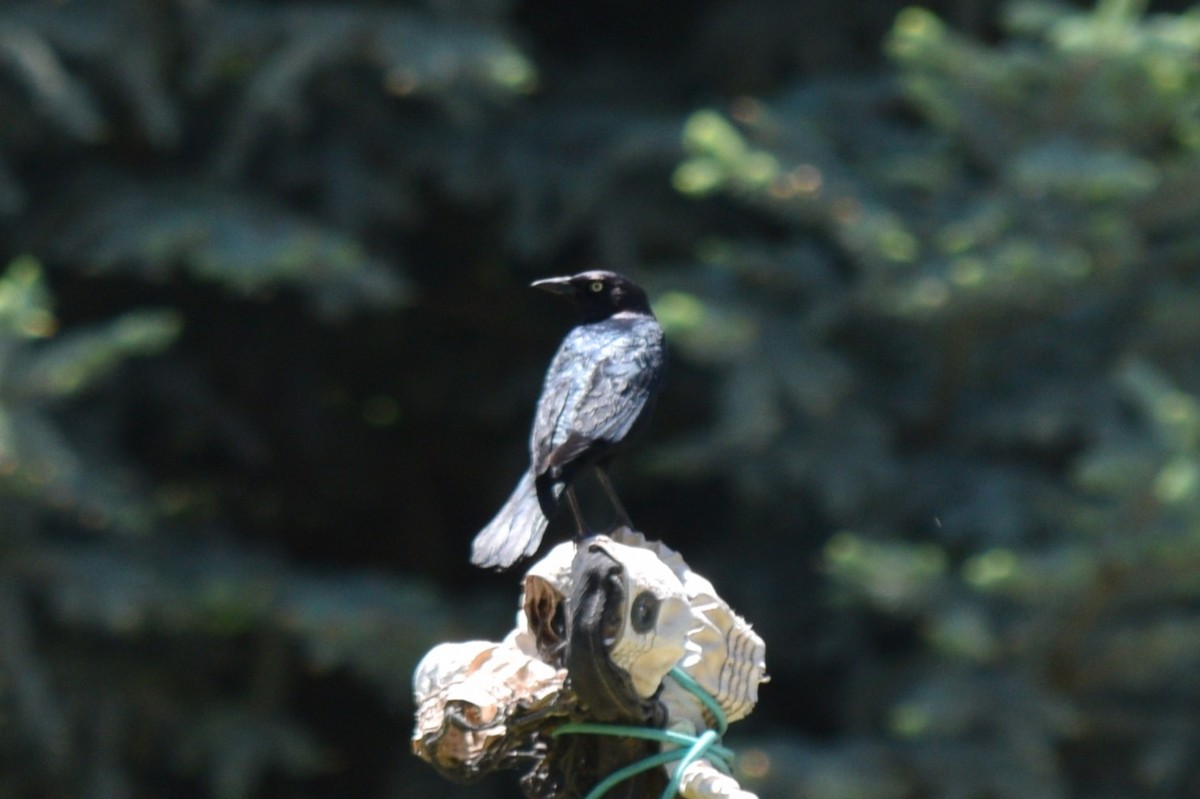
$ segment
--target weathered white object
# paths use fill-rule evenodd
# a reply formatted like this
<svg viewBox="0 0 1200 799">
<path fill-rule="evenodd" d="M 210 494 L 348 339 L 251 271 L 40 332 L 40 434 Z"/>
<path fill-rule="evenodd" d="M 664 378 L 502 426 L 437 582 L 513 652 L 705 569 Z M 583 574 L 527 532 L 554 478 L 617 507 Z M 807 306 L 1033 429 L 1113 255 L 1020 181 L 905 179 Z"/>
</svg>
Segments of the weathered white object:
<svg viewBox="0 0 1200 799">
<path fill-rule="evenodd" d="M 556 715 L 565 718 L 575 706 L 569 691 L 563 691 L 567 671 L 552 664 L 555 634 L 549 621 L 570 593 L 576 546 L 573 542 L 557 546 L 528 570 L 516 626 L 501 643 L 481 641 L 438 645 L 422 659 L 413 677 L 417 709 L 413 751 L 446 772 L 475 773 L 502 765 L 513 748 L 527 748 L 539 722 Z M 627 673 L 641 699 L 656 697 L 666 710 L 666 729 L 695 736 L 715 724 L 701 700 L 666 675 L 677 665 L 716 700 L 730 722 L 746 717 L 756 705 L 758 684 L 766 681 L 764 641 L 717 594 L 710 582 L 690 569 L 677 552 L 624 527 L 611 535 L 588 538 L 588 546 L 599 546 L 624 568 L 626 587 L 621 629 L 608 649 L 612 662 Z M 684 770 L 679 791 L 685 799 L 756 799 L 708 761 L 701 758 Z M 639 633 L 629 619 L 634 598 L 647 590 L 658 599 L 657 618 L 651 628 Z M 673 774 L 674 763 L 664 767 Z"/>
</svg>

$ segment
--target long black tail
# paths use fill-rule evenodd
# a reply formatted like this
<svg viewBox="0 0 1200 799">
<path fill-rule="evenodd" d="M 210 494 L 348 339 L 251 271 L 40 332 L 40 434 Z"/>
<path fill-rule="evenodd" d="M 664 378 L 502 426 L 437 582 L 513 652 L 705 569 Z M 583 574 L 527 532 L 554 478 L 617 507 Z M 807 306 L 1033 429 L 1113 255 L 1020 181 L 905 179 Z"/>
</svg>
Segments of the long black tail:
<svg viewBox="0 0 1200 799">
<path fill-rule="evenodd" d="M 548 522 L 540 503 L 533 473 L 527 471 L 505 504 L 491 521 L 476 536 L 472 544 L 471 563 L 484 568 L 506 568 L 518 561 L 535 553 L 544 535 Z M 555 501 L 561 490 L 561 485 L 554 489 Z"/>
</svg>

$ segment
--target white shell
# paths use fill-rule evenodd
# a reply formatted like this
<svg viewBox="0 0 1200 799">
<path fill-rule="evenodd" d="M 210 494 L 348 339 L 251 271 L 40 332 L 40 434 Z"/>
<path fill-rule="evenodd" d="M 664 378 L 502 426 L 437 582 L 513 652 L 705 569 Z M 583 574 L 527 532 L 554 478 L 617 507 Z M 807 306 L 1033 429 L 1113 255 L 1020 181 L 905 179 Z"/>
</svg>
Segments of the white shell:
<svg viewBox="0 0 1200 799">
<path fill-rule="evenodd" d="M 506 721 L 523 708 L 531 710 L 552 702 L 562 690 L 567 671 L 552 667 L 521 647 L 521 637 L 515 630 L 501 643 L 478 641 L 440 644 L 426 654 L 414 672 L 414 697 L 417 708 L 413 744 L 413 753 L 446 770 L 460 770 L 494 756 L 499 756 L 507 738 Z M 448 710 L 468 721 L 469 729 L 449 722 Z"/>
<path fill-rule="evenodd" d="M 691 570 L 679 554 L 659 542 L 649 542 L 639 533 L 624 528 L 616 536 L 627 545 L 651 551 L 678 576 L 687 599 L 692 624 L 686 638 L 686 653 L 678 665 L 716 700 L 730 723 L 747 716 L 757 702 L 757 686 L 768 679 L 765 670 L 765 642 L 717 594 L 709 581 Z M 723 774 L 708 760 L 700 759 L 685 769 L 680 784 L 680 794 L 687 799 L 756 799 L 755 795 L 742 789 L 733 777 Z M 660 698 L 668 711 L 667 728 L 694 735 L 713 725 L 714 721 L 698 699 L 672 679 L 666 679 Z"/>
<path fill-rule="evenodd" d="M 706 760 L 700 760 L 687 767 L 680 783 L 679 793 L 686 799 L 757 799 L 756 795 L 741 788 L 736 779 L 718 770 Z"/>
<path fill-rule="evenodd" d="M 628 545 L 650 550 L 679 577 L 686 595 L 694 624 L 687 637 L 687 653 L 680 664 L 683 670 L 716 699 L 730 722 L 746 717 L 757 702 L 759 684 L 767 681 L 765 662 L 765 641 L 720 598 L 710 582 L 690 569 L 679 554 L 659 542 L 647 541 L 642 534 L 623 528 L 618 539 Z M 682 693 L 692 705 L 697 700 L 670 681 L 664 689 L 663 702 L 673 711 L 679 704 L 677 694 Z M 694 721 L 701 722 L 703 717 L 684 713 Z M 704 729 L 705 723 L 699 723 L 697 728 Z"/>
<path fill-rule="evenodd" d="M 730 722 L 746 717 L 756 705 L 758 684 L 766 681 L 764 641 L 718 596 L 709 581 L 692 571 L 677 552 L 624 527 L 607 536 L 589 538 L 589 544 L 599 544 L 625 568 L 628 582 L 624 618 L 628 621 L 631 602 L 638 592 L 650 589 L 661 601 L 654 628 L 639 635 L 627 623 L 611 650 L 612 661 L 630 674 L 635 690 L 643 697 L 651 696 L 663 685 L 659 699 L 668 710 L 668 728 L 694 735 L 715 724 L 703 704 L 666 675 L 676 664 L 714 697 Z M 427 760 L 448 768 L 483 761 L 505 743 L 505 721 L 516 714 L 553 704 L 567 675 L 538 658 L 534 626 L 544 626 L 544 618 L 569 594 L 575 543 L 564 543 L 554 548 L 527 571 L 516 627 L 502 643 L 476 642 L 440 645 L 427 654 L 414 674 L 414 692 L 418 708 L 413 751 Z M 754 799 L 754 795 L 741 789 L 735 781 L 702 758 L 685 770 L 679 789 L 686 799 Z M 473 722 L 469 731 L 446 721 L 447 707 Z"/>
<path fill-rule="evenodd" d="M 688 652 L 688 637 L 697 623 L 684 587 L 676 573 L 651 550 L 627 545 L 604 536 L 594 536 L 588 540 L 588 546 L 601 548 L 624 568 L 626 585 L 622 617 L 626 622 L 619 637 L 610 647 L 610 660 L 629 674 L 635 690 L 641 698 L 649 698 L 655 694 L 670 670 L 684 659 Z M 648 631 L 639 633 L 629 623 L 634 598 L 644 592 L 653 594 L 660 602 L 655 623 Z"/>
</svg>

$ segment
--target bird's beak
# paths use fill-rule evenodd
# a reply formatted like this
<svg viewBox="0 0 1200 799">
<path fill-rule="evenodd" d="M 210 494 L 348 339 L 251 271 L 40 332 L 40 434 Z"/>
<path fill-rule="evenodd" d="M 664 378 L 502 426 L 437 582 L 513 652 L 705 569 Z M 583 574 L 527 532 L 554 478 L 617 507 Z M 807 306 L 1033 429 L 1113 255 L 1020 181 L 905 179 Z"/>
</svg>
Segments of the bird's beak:
<svg viewBox="0 0 1200 799">
<path fill-rule="evenodd" d="M 571 294 L 575 291 L 570 277 L 552 277 L 535 281 L 530 286 L 542 290 L 561 295 Z"/>
</svg>

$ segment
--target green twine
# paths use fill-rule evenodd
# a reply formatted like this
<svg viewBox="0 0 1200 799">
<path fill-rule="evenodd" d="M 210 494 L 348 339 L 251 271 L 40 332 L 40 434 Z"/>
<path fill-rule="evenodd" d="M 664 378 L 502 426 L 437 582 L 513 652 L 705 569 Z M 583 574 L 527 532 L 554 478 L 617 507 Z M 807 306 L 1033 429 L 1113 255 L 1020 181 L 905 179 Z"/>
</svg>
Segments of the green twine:
<svg viewBox="0 0 1200 799">
<path fill-rule="evenodd" d="M 706 691 L 689 675 L 676 665 L 670 670 L 669 674 L 675 681 L 692 694 L 706 706 L 714 718 L 719 736 L 723 736 L 727 731 L 729 725 L 724 712 L 713 696 Z"/>
<path fill-rule="evenodd" d="M 610 789 L 621 782 L 653 768 L 678 760 L 670 781 L 660 799 L 671 799 L 676 795 L 684 772 L 691 764 L 706 756 L 723 773 L 730 774 L 734 753 L 722 744 L 721 739 L 728 727 L 727 718 L 717 701 L 690 676 L 677 666 L 671 669 L 668 675 L 695 697 L 709 710 L 715 721 L 717 730 L 707 729 L 699 735 L 688 735 L 680 732 L 642 727 L 593 723 L 567 723 L 560 726 L 552 733 L 556 737 L 561 734 L 592 734 L 636 738 L 674 745 L 678 748 L 652 755 L 620 769 L 607 777 L 593 788 L 584 799 L 599 799 Z"/>
</svg>

